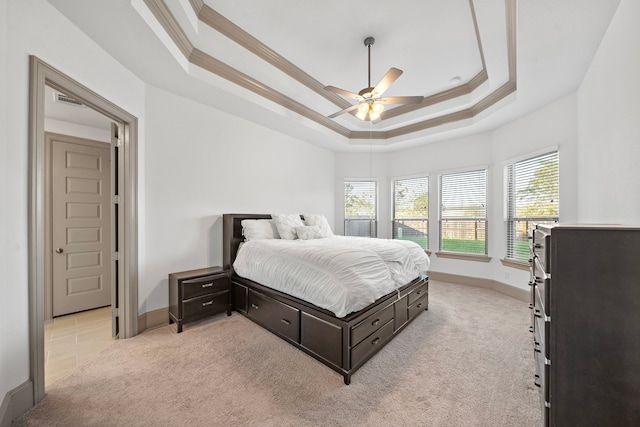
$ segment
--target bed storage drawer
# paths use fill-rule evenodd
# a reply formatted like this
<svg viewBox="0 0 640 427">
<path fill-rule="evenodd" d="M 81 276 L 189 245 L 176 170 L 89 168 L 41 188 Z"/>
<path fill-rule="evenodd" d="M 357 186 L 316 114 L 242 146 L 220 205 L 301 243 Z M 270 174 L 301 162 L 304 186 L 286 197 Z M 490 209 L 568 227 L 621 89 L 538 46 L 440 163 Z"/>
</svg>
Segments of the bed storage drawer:
<svg viewBox="0 0 640 427">
<path fill-rule="evenodd" d="M 427 309 L 428 305 L 428 294 L 424 294 L 422 297 L 417 300 L 411 305 L 409 307 L 408 311 L 409 319 L 411 319 L 418 315 L 421 312 Z"/>
<path fill-rule="evenodd" d="M 357 345 L 351 350 L 351 366 L 352 368 L 365 360 L 370 355 L 374 353 L 385 344 L 386 341 L 392 336 L 394 331 L 393 320 L 390 320 L 380 328 L 373 334 L 369 336 Z"/>
<path fill-rule="evenodd" d="M 300 310 L 266 296 L 251 289 L 250 288 L 248 293 L 249 301 L 247 315 L 268 329 L 299 344 L 300 342 Z"/>
<path fill-rule="evenodd" d="M 394 318 L 394 309 L 393 305 L 389 305 L 363 320 L 363 321 L 354 326 L 351 331 L 351 340 L 352 346 L 356 345 Z"/>
<path fill-rule="evenodd" d="M 409 297 L 408 304 L 411 305 L 416 301 L 428 293 L 428 282 L 425 282 L 417 288 L 411 292 L 408 296 Z"/>
</svg>

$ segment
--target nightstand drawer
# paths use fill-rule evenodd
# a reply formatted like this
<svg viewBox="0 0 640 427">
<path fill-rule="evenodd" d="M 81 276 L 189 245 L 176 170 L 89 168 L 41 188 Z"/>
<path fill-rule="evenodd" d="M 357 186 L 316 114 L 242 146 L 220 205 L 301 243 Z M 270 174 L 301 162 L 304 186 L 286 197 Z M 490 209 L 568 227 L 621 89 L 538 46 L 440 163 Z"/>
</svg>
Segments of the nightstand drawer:
<svg viewBox="0 0 640 427">
<path fill-rule="evenodd" d="M 210 275 L 182 281 L 183 289 L 183 300 L 187 300 L 198 296 L 215 293 L 226 290 L 228 290 L 228 276 L 225 274 L 220 274 L 216 275 Z"/>
<path fill-rule="evenodd" d="M 229 291 L 215 294 L 206 295 L 183 301 L 184 307 L 184 316 L 183 321 L 186 321 L 198 318 L 210 314 L 226 311 L 229 303 Z"/>
</svg>

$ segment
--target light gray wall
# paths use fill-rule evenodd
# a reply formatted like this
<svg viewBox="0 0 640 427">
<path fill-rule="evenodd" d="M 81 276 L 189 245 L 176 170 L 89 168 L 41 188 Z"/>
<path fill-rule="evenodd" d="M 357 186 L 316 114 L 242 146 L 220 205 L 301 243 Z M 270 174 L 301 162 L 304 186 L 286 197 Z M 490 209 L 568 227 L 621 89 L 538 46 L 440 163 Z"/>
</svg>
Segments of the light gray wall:
<svg viewBox="0 0 640 427">
<path fill-rule="evenodd" d="M 581 222 L 602 222 L 640 225 L 640 77 L 640 27 L 638 23 L 640 16 L 640 2 L 636 0 L 622 0 L 603 39 L 578 92 L 579 106 L 579 136 L 580 142 L 579 157 L 579 218 Z"/>
<path fill-rule="evenodd" d="M 144 269 L 140 276 L 139 298 L 143 312 L 168 306 L 167 273 L 222 264 L 222 213 L 320 213 L 326 215 L 332 226 L 334 219 L 334 153 L 282 134 L 154 87 L 148 85 L 146 101 L 147 129 L 147 143 L 143 156 L 145 160 L 144 187 L 146 204 L 140 220 L 143 227 Z"/>
</svg>

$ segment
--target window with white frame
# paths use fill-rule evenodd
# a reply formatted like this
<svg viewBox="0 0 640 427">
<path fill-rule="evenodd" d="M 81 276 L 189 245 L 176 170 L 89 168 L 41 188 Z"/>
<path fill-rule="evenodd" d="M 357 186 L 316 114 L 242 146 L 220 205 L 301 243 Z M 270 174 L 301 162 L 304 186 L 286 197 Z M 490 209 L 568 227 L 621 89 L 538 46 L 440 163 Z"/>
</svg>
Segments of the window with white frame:
<svg viewBox="0 0 640 427">
<path fill-rule="evenodd" d="M 420 178 L 402 179 L 393 181 L 393 210 L 392 235 L 393 239 L 411 240 L 417 243 L 424 249 L 428 249 L 428 213 L 429 199 L 428 195 L 429 183 L 429 177 L 418 177 Z"/>
<path fill-rule="evenodd" d="M 377 237 L 377 181 L 345 181 L 345 209 L 344 232 L 345 236 L 373 237 Z"/>
<path fill-rule="evenodd" d="M 439 194 L 440 198 L 439 215 L 439 251 L 448 252 L 481 255 L 486 255 L 488 244 L 487 238 L 488 234 L 487 207 L 487 169 L 480 169 L 439 175 Z"/>
<path fill-rule="evenodd" d="M 509 164 L 504 167 L 504 177 L 506 248 L 506 259 L 525 262 L 530 258 L 528 238 L 537 224 L 551 224 L 559 221 L 559 159 L 557 150 Z"/>
</svg>

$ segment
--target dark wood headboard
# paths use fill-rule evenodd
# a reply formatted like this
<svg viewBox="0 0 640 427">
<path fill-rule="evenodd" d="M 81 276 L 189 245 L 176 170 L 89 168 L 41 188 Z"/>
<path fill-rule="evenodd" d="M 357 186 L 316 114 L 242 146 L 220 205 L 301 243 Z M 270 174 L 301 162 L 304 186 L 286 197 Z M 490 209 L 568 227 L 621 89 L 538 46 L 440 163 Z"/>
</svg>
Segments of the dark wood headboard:
<svg viewBox="0 0 640 427">
<path fill-rule="evenodd" d="M 223 268 L 232 270 L 232 266 L 236 256 L 240 243 L 244 242 L 244 237 L 242 234 L 242 228 L 241 221 L 245 219 L 271 219 L 271 214 L 223 214 Z"/>
</svg>

